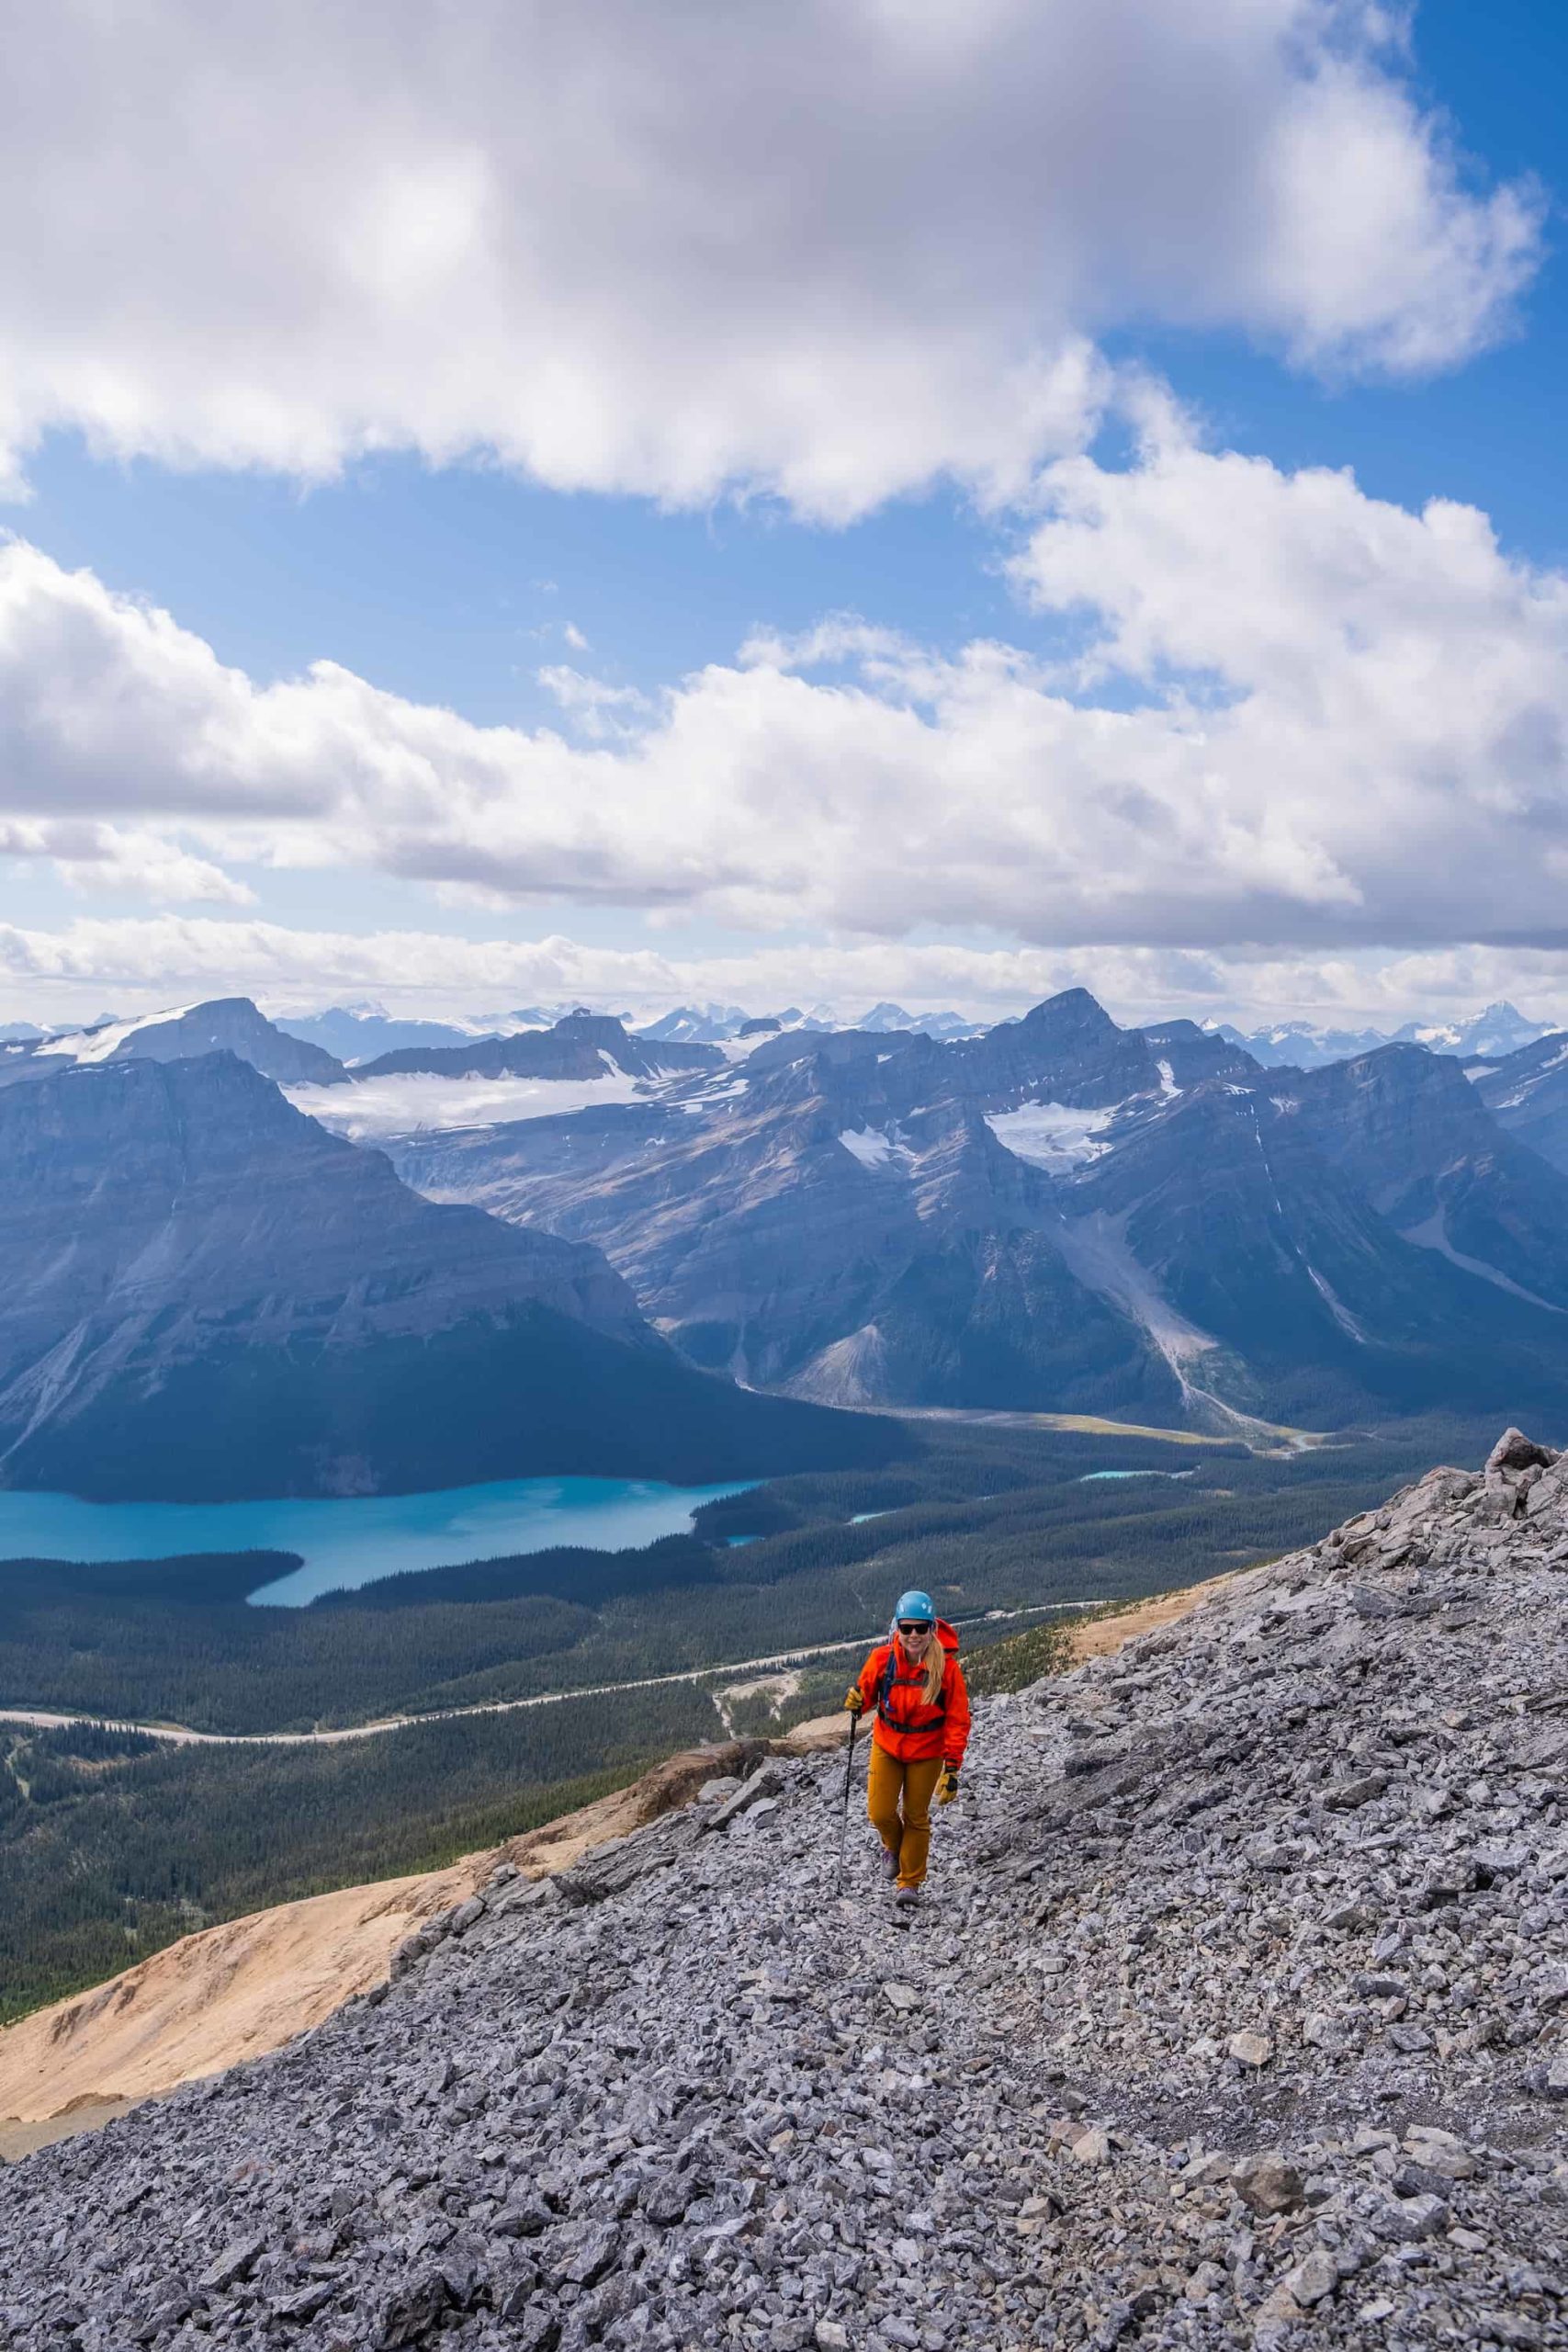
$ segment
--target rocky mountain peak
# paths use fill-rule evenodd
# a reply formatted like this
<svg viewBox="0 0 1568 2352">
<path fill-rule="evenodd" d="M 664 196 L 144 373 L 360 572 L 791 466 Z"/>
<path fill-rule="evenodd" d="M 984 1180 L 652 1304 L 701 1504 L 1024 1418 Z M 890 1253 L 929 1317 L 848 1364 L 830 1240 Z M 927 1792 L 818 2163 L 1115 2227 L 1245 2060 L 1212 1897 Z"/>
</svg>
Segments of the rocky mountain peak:
<svg viewBox="0 0 1568 2352">
<path fill-rule="evenodd" d="M 613 1015 L 597 1014 L 580 1007 L 563 1017 L 554 1024 L 553 1034 L 563 1039 L 580 1041 L 613 1051 L 626 1046 L 629 1042 L 628 1033 L 623 1021 Z"/>
<path fill-rule="evenodd" d="M 278 1084 L 337 1084 L 346 1082 L 347 1071 L 331 1054 L 278 1028 L 247 998 L 235 996 L 130 1019 L 104 1022 L 79 1032 L 56 1034 L 6 1051 L 0 1060 L 0 1083 L 51 1077 L 67 1069 L 134 1061 L 165 1062 L 224 1052 L 233 1054 Z"/>
<path fill-rule="evenodd" d="M 1119 1032 L 1111 1016 L 1089 990 L 1077 986 L 1043 1001 L 1028 1010 L 1019 1024 L 1039 1036 L 1048 1033 L 1055 1036 L 1108 1040 Z"/>
<path fill-rule="evenodd" d="M 505 1861 L 487 1886 L 410 1937 L 384 1983 L 287 2048 L 10 2169 L 0 2203 L 0 2325 L 19 2352 L 77 2338 L 153 2347 L 283 2331 L 306 2351 L 432 2343 L 649 2352 L 721 2344 L 761 2352 L 1067 2344 L 1287 2352 L 1315 2338 L 1360 2346 L 1557 2342 L 1568 2111 L 1568 1826 L 1561 1800 L 1568 1756 L 1568 1460 L 1510 1429 L 1479 1472 L 1444 1466 L 1296 1554 L 1216 1584 L 1190 1617 L 1012 1698 L 980 1701 L 961 1800 L 940 1817 L 925 1911 L 903 1927 L 886 1911 L 866 1830 L 855 1820 L 842 1894 L 836 1882 L 841 1764 L 773 1759 L 537 1884 Z"/>
</svg>

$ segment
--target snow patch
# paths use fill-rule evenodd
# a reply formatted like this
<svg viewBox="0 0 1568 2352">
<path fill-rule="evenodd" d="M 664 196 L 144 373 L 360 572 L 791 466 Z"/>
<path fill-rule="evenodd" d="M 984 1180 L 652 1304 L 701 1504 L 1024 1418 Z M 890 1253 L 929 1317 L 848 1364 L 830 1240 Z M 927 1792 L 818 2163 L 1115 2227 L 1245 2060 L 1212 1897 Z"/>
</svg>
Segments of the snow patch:
<svg viewBox="0 0 1568 2352">
<path fill-rule="evenodd" d="M 161 1011 L 128 1021 L 114 1023 L 91 1030 L 51 1036 L 42 1047 L 50 1057 L 63 1056 L 81 1065 L 102 1063 L 111 1057 L 127 1040 L 138 1033 L 180 1020 L 197 1008 L 192 1004 Z"/>
<path fill-rule="evenodd" d="M 986 1123 L 1003 1148 L 1024 1161 L 1055 1173 L 1065 1173 L 1096 1158 L 1111 1147 L 1100 1137 L 1121 1106 L 1087 1110 L 1043 1101 L 1022 1105 L 1012 1111 L 987 1115 Z"/>
<path fill-rule="evenodd" d="M 762 1031 L 745 1037 L 733 1037 L 716 1041 L 727 1060 L 732 1063 L 743 1063 L 762 1046 L 773 1043 L 777 1038 L 795 1034 L 791 1029 L 779 1031 Z"/>
<path fill-rule="evenodd" d="M 716 1103 L 744 1098 L 749 1093 L 749 1083 L 744 1078 L 731 1079 L 721 1072 L 714 1078 L 702 1082 L 691 1092 L 681 1097 L 677 1107 L 689 1114 L 701 1114 Z"/>
<path fill-rule="evenodd" d="M 1156 1062 L 1162 1094 L 1168 1098 L 1176 1098 L 1182 1091 L 1176 1081 L 1171 1063 L 1164 1058 Z"/>
<path fill-rule="evenodd" d="M 1534 1091 L 1550 1075 L 1568 1063 L 1568 1046 L 1564 1046 L 1530 1072 L 1507 1096 L 1502 1098 L 1492 1107 L 1495 1109 L 1518 1107 L 1527 1102 Z M 1483 1073 L 1487 1066 L 1479 1065 Z"/>
<path fill-rule="evenodd" d="M 837 1140 L 863 1166 L 868 1169 L 894 1167 L 906 1171 L 915 1157 L 899 1138 L 896 1129 L 868 1128 L 840 1131 Z"/>
<path fill-rule="evenodd" d="M 421 1072 L 397 1073 L 330 1087 L 303 1085 L 283 1090 L 294 1106 L 336 1134 L 356 1143 L 398 1135 L 483 1127 L 649 1099 L 649 1089 L 613 1067 L 600 1080 L 551 1080 L 520 1077 L 495 1079 Z"/>
</svg>

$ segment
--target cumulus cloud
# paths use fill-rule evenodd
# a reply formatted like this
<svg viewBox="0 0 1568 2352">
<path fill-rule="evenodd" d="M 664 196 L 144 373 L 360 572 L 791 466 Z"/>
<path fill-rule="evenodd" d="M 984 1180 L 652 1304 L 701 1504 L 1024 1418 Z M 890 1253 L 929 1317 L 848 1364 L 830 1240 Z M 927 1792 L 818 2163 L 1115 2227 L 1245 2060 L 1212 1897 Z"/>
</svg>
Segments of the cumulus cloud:
<svg viewBox="0 0 1568 2352">
<path fill-rule="evenodd" d="M 1153 411 L 1139 461 L 1122 472 L 1074 458 L 1043 472 L 1038 519 L 1014 569 L 1025 594 L 1075 624 L 1070 664 L 983 640 L 947 659 L 842 616 L 794 640 L 761 637 L 647 703 L 563 667 L 549 677 L 566 710 L 561 731 L 484 727 L 383 692 L 333 663 L 260 688 L 176 624 L 17 541 L 0 548 L 0 820 L 58 858 L 79 826 L 84 879 L 118 829 L 166 843 L 171 873 L 218 892 L 235 868 L 350 865 L 502 903 L 572 902 L 853 941 L 964 927 L 1040 945 L 1244 950 L 1568 945 L 1568 579 L 1509 559 L 1476 510 L 1436 501 L 1417 514 L 1367 496 L 1349 476 L 1204 450 L 1168 411 Z"/>
<path fill-rule="evenodd" d="M 409 447 L 439 463 L 482 451 L 549 484 L 702 502 L 729 489 L 776 493 L 806 514 L 840 520 L 946 474 L 995 499 L 1017 492 L 1040 458 L 1082 446 L 1104 393 L 1096 338 L 1125 324 L 1236 328 L 1311 368 L 1410 375 L 1457 362 L 1499 334 L 1539 255 L 1539 205 L 1528 187 L 1484 187 L 1463 169 L 1445 125 L 1419 107 L 1383 0 L 603 0 L 592 8 L 477 0 L 456 13 L 401 0 L 243 10 L 165 0 L 121 10 L 65 0 L 20 14 L 7 39 L 0 198 L 19 233 L 0 251 L 0 468 L 53 426 L 79 426 L 105 452 L 326 476 L 361 452 Z"/>
<path fill-rule="evenodd" d="M 118 892 L 169 903 L 197 901 L 242 905 L 254 902 L 254 891 L 208 860 L 194 856 L 155 833 L 82 820 L 57 822 L 28 819 L 0 820 L 0 861 L 46 861 L 68 888 Z"/>
<path fill-rule="evenodd" d="M 1255 936 L 1562 944 L 1568 859 L 1568 577 L 1508 558 L 1477 509 L 1435 499 L 1417 514 L 1363 494 L 1348 470 L 1282 471 L 1264 459 L 1203 450 L 1173 415 L 1156 413 L 1140 464 L 1120 473 L 1080 460 L 1048 469 L 1040 489 L 1046 515 L 1013 570 L 1042 606 L 1086 615 L 1091 641 L 1075 673 L 1080 691 L 1130 680 L 1184 762 L 1190 805 L 1204 807 L 1219 838 L 1250 807 L 1300 862 L 1296 918 L 1281 912 Z M 1145 793 L 1147 775 L 1130 769 L 1129 787 Z"/>
</svg>

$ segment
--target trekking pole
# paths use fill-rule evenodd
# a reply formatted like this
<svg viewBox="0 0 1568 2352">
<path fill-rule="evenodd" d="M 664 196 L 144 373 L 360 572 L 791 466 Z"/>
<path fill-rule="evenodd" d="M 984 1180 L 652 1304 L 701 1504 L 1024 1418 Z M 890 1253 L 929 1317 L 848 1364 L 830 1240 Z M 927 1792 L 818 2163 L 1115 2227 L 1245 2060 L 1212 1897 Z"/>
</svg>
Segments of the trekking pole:
<svg viewBox="0 0 1568 2352">
<path fill-rule="evenodd" d="M 852 1713 L 851 1717 L 845 1777 L 840 1822 L 840 1832 L 835 1883 L 835 1893 L 841 1893 L 847 1836 L 847 1827 L 852 1785 L 853 1751 L 859 1714 Z"/>
</svg>

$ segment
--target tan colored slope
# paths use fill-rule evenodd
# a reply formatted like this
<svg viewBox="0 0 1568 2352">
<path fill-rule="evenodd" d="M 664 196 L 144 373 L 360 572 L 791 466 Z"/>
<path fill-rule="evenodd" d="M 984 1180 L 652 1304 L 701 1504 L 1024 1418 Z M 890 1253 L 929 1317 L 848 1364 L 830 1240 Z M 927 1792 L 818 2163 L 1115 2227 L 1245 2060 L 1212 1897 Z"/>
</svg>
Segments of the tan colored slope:
<svg viewBox="0 0 1568 2352">
<path fill-rule="evenodd" d="M 329 2015 L 346 1998 L 384 1976 L 392 1948 L 426 1917 L 474 1891 L 477 1857 L 445 1871 L 340 1891 L 287 1905 L 189 1935 L 96 1989 L 41 2010 L 0 2033 L 0 2116 L 14 2123 L 53 2117 L 85 2101 L 142 2098 L 186 2080 L 263 2053 Z"/>
<path fill-rule="evenodd" d="M 84 2125 L 103 2120 L 106 2104 L 137 2101 L 264 2053 L 320 2022 L 348 1998 L 384 1978 L 394 1947 L 426 1918 L 467 1898 L 506 1860 L 533 1878 L 566 1869 L 592 1847 L 626 1833 L 691 1798 L 705 1780 L 734 1770 L 761 1745 L 752 1742 L 689 1750 L 668 1759 L 626 1789 L 491 1851 L 466 1857 L 441 1870 L 346 1889 L 275 1907 L 192 1934 L 89 1992 L 58 2003 L 0 2032 L 0 2157 L 39 2144 L 39 2123 L 79 2114 Z M 803 1726 L 779 1746 L 799 1753 L 839 1735 L 840 1724 Z"/>
<path fill-rule="evenodd" d="M 1111 1655 L 1130 1640 L 1176 1623 L 1217 1596 L 1231 1580 L 1228 1573 L 1196 1585 L 1153 1597 L 1111 1615 L 1089 1619 L 1069 1630 L 1067 1664 L 1076 1665 L 1094 1657 Z"/>
</svg>

